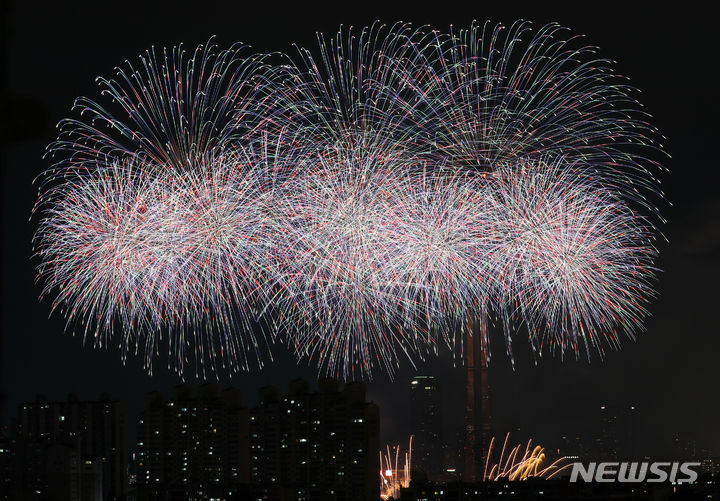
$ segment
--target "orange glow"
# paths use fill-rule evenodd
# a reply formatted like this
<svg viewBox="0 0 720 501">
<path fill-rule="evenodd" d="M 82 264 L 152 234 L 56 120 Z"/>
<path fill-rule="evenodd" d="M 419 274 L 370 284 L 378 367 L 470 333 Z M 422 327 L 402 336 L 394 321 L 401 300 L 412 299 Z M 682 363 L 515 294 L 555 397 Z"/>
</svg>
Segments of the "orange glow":
<svg viewBox="0 0 720 501">
<path fill-rule="evenodd" d="M 547 458 L 544 448 L 537 445 L 533 447 L 532 440 L 528 441 L 523 452 L 523 444 L 518 444 L 508 452 L 508 442 L 510 434 L 508 433 L 506 437 L 497 463 L 490 465 L 490 460 L 493 451 L 494 437 L 491 441 L 484 472 L 484 480 L 491 481 L 508 480 L 512 481 L 523 480 L 534 477 L 550 479 L 571 465 L 562 463 L 566 458 L 562 457 L 547 465 Z"/>
<path fill-rule="evenodd" d="M 404 464 L 400 467 L 400 460 L 401 454 L 399 445 L 392 447 L 392 453 L 390 446 L 387 446 L 384 454 L 380 450 L 380 497 L 384 500 L 391 498 L 397 499 L 400 493 L 400 489 L 409 487 L 411 477 L 410 473 L 412 450 L 412 435 L 409 440 L 409 444 L 408 451 L 403 455 L 404 459 Z"/>
</svg>

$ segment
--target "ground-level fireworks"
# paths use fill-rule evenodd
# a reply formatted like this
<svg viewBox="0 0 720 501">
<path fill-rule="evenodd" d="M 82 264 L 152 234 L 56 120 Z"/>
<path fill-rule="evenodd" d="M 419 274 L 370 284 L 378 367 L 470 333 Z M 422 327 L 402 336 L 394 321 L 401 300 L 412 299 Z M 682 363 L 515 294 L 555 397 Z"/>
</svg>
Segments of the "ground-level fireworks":
<svg viewBox="0 0 720 501">
<path fill-rule="evenodd" d="M 400 493 L 400 489 L 409 487 L 411 479 L 412 453 L 412 435 L 409 440 L 407 450 L 403 453 L 399 445 L 393 447 L 387 446 L 385 451 L 380 451 L 380 497 L 385 500 L 391 498 L 397 499 Z"/>
<path fill-rule="evenodd" d="M 514 481 L 527 480 L 531 478 L 538 478 L 551 479 L 570 467 L 572 463 L 566 463 L 563 457 L 550 462 L 543 448 L 538 445 L 533 445 L 531 439 L 525 444 L 519 444 L 512 448 L 508 447 L 509 432 L 505 438 L 498 458 L 493 458 L 495 442 L 493 437 L 488 454 L 487 461 L 484 467 L 483 481 L 498 481 L 505 480 Z"/>
</svg>

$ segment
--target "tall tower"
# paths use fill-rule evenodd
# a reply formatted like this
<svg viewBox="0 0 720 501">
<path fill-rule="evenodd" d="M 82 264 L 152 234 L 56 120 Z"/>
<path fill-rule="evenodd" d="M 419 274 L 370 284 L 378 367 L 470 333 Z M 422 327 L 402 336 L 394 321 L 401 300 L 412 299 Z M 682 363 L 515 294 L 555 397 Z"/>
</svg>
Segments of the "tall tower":
<svg viewBox="0 0 720 501">
<path fill-rule="evenodd" d="M 466 396 L 463 479 L 468 482 L 478 481 L 482 480 L 491 438 L 491 416 L 489 394 L 488 365 L 488 329 L 486 317 L 469 320 L 466 341 L 465 357 L 466 367 Z"/>
<path fill-rule="evenodd" d="M 410 431 L 413 437 L 413 453 L 412 462 L 413 470 L 421 471 L 427 474 L 431 480 L 435 480 L 442 472 L 442 449 L 441 444 L 442 438 L 440 398 L 437 379 L 433 376 L 422 375 L 414 377 L 410 384 Z"/>
</svg>

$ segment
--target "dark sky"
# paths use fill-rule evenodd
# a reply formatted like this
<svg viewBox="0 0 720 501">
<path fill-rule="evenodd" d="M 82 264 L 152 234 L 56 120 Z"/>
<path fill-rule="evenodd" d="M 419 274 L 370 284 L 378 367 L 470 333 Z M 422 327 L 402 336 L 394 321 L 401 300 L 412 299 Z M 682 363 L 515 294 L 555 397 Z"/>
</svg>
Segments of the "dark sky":
<svg viewBox="0 0 720 501">
<path fill-rule="evenodd" d="M 601 402 L 634 403 L 642 409 L 643 445 L 648 453 L 665 452 L 674 432 L 693 439 L 720 455 L 720 330 L 716 322 L 720 300 L 720 195 L 718 191 L 718 31 L 709 14 L 689 7 L 683 9 L 629 8 L 630 3 L 580 2 L 576 8 L 526 8 L 515 2 L 469 2 L 466 6 L 436 2 L 425 8 L 375 7 L 363 2 L 349 2 L 327 11 L 318 7 L 286 8 L 269 1 L 263 10 L 247 11 L 243 2 L 195 2 L 182 6 L 175 2 L 124 2 L 115 6 L 102 2 L 49 2 L 44 5 L 15 1 L 7 9 L 8 48 L 4 71 L 9 97 L 28 104 L 17 123 L 39 126 L 39 136 L 3 145 L 2 190 L 2 387 L 6 394 L 5 417 L 16 412 L 17 405 L 41 392 L 51 399 L 64 399 L 70 390 L 88 400 L 105 391 L 128 402 L 132 418 L 147 390 L 168 390 L 180 381 L 159 363 L 152 378 L 145 374 L 137 358 L 122 366 L 118 350 L 98 351 L 82 345 L 82 340 L 64 333 L 61 318 L 48 318 L 49 304 L 38 302 L 30 244 L 36 222 L 28 220 L 36 192 L 31 180 L 49 164 L 41 158 L 46 144 L 54 137 L 54 123 L 66 116 L 76 95 L 95 95 L 94 77 L 111 74 L 113 67 L 150 47 L 183 43 L 190 48 L 216 34 L 221 47 L 239 40 L 251 44 L 259 51 L 289 50 L 292 42 L 312 47 L 315 31 L 334 32 L 340 24 L 362 26 L 378 18 L 388 23 L 403 20 L 444 29 L 450 24 L 467 27 L 473 19 L 511 22 L 519 17 L 541 24 L 554 20 L 588 36 L 588 41 L 601 47 L 601 55 L 618 61 L 617 69 L 643 91 L 641 100 L 667 139 L 670 173 L 662 179 L 671 205 L 666 207 L 668 244 L 660 244 L 662 274 L 646 331 L 636 342 L 626 341 L 621 351 L 608 353 L 605 361 L 543 359 L 535 366 L 524 343 L 516 342 L 518 358 L 514 372 L 500 342 L 496 342 L 490 371 L 495 428 L 500 433 L 520 426 L 522 438 L 532 436 L 551 448 L 560 433 L 588 430 Z M 369 387 L 370 397 L 381 405 L 383 440 L 398 441 L 406 435 L 408 381 L 416 372 L 406 362 L 394 382 L 379 373 Z M 277 359 L 262 371 L 221 378 L 220 384 L 242 387 L 247 405 L 255 404 L 257 388 L 267 383 L 283 387 L 294 377 L 314 378 L 314 369 L 297 365 L 282 347 L 275 348 Z M 447 354 L 417 369 L 440 377 L 447 427 L 460 420 L 462 404 L 462 372 Z"/>
</svg>

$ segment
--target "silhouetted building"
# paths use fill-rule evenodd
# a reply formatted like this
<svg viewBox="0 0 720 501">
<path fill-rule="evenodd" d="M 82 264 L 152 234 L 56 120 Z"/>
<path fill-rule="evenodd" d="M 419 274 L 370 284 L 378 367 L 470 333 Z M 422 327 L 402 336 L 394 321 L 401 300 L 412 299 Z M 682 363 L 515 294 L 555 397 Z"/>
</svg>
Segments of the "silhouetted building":
<svg viewBox="0 0 720 501">
<path fill-rule="evenodd" d="M 426 473 L 430 479 L 437 480 L 441 473 L 443 461 L 441 412 L 440 397 L 436 378 L 432 376 L 422 375 L 413 378 L 410 384 L 410 432 L 413 436 L 412 469 Z"/>
<path fill-rule="evenodd" d="M 228 389 L 221 392 L 215 385 L 206 384 L 199 387 L 196 395 L 187 385 L 176 386 L 174 398 L 166 401 L 158 391 L 148 394 L 145 408 L 137 417 L 137 450 L 135 456 L 134 480 L 137 499 L 229 499 L 249 482 L 248 410 L 241 406 L 240 390 Z"/>
<path fill-rule="evenodd" d="M 92 459 L 82 459 L 77 448 L 68 445 L 54 444 L 46 448 L 43 460 L 47 482 L 46 499 L 57 500 L 80 500 L 95 501 L 104 499 L 102 491 L 103 477 L 103 466 L 100 458 Z"/>
<path fill-rule="evenodd" d="M 489 393 L 490 391 L 488 369 L 488 320 L 484 317 L 468 320 L 468 329 L 465 337 L 466 391 L 465 426 L 463 453 L 463 479 L 468 482 L 481 481 L 483 476 L 483 467 L 486 462 L 492 436 L 490 401 Z"/>
<path fill-rule="evenodd" d="M 621 430 L 619 447 L 619 451 L 622 456 L 620 460 L 638 460 L 643 458 L 643 451 L 638 447 L 638 443 L 642 440 L 638 414 L 639 413 L 638 406 L 634 404 L 624 406 L 620 415 L 618 424 Z"/>
<path fill-rule="evenodd" d="M 0 484 L 3 488 L 0 489 L 0 500 L 5 501 L 10 501 L 17 497 L 14 492 L 17 486 L 15 485 L 16 457 L 15 459 L 16 446 L 15 442 L 9 435 L 7 430 L 0 428 Z"/>
<path fill-rule="evenodd" d="M 617 460 L 618 432 L 618 417 L 614 408 L 606 404 L 600 405 L 600 424 L 599 433 L 596 440 L 598 459 L 604 461 L 613 461 Z"/>
<path fill-rule="evenodd" d="M 614 461 L 619 460 L 624 461 L 642 459 L 642 455 L 636 445 L 639 439 L 638 418 L 638 407 L 633 404 L 622 405 L 602 404 L 599 410 L 599 428 L 595 439 L 597 459 L 607 461 Z"/>
<path fill-rule="evenodd" d="M 17 427 L 15 479 L 25 499 L 56 499 L 69 500 L 102 499 L 107 501 L 127 499 L 125 406 L 121 403 L 110 399 L 108 395 L 103 394 L 98 401 L 80 401 L 72 393 L 66 402 L 47 402 L 39 395 L 35 402 L 20 405 Z"/>
<path fill-rule="evenodd" d="M 563 456 L 579 460 L 589 460 L 589 458 L 585 440 L 578 434 L 571 435 L 562 435 L 559 441 L 559 446 L 556 452 L 559 456 Z"/>
<path fill-rule="evenodd" d="M 523 481 L 493 481 L 469 483 L 457 482 L 438 484 L 421 480 L 412 480 L 409 487 L 400 489 L 400 500 L 405 501 L 466 501 L 511 500 L 549 500 L 562 501 L 583 499 L 627 501 L 682 500 L 716 499 L 720 490 L 717 483 L 711 479 L 694 483 L 681 483 L 674 485 L 667 483 L 581 482 L 570 483 L 566 478 L 549 479 L 534 478 Z"/>
<path fill-rule="evenodd" d="M 291 382 L 288 394 L 282 395 L 276 387 L 265 387 L 260 390 L 261 403 L 250 411 L 251 475 L 252 483 L 263 488 L 261 494 L 269 498 L 361 500 L 378 499 L 379 449 L 379 410 L 377 405 L 365 401 L 366 387 L 361 383 L 347 383 L 342 392 L 336 379 L 323 379 L 318 382 L 319 391 L 311 392 L 307 381 L 298 379 Z"/>
</svg>

